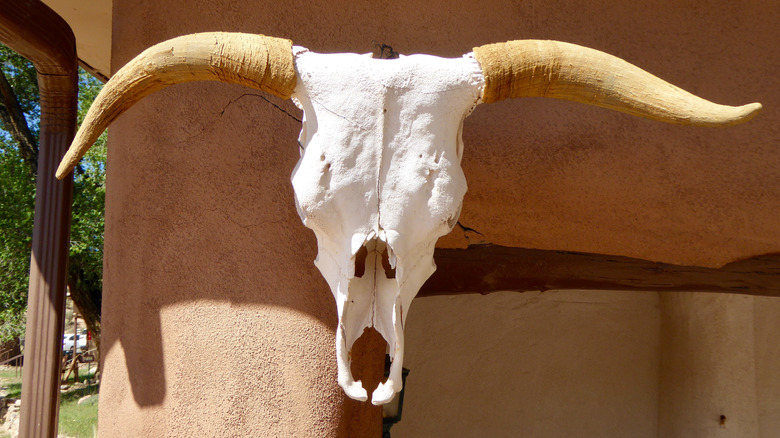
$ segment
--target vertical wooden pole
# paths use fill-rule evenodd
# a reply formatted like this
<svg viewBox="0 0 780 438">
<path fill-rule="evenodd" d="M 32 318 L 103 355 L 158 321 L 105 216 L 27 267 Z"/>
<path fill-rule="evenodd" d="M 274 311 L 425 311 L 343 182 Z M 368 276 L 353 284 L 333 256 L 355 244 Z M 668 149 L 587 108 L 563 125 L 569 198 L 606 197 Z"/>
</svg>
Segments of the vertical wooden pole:
<svg viewBox="0 0 780 438">
<path fill-rule="evenodd" d="M 65 294 L 69 240 L 70 209 L 72 197 L 72 176 L 60 182 L 53 177 L 59 161 L 74 136 L 76 123 L 77 65 L 74 35 L 64 20 L 38 0 L 0 0 L 0 40 L 35 64 L 38 74 L 41 110 L 39 144 L 39 156 L 33 236 L 22 396 L 23 401 L 20 423 L 20 437 L 55 437 L 57 433 L 62 338 L 64 326 Z"/>
<path fill-rule="evenodd" d="M 62 181 L 54 179 L 54 173 L 74 134 L 75 124 L 76 78 L 39 76 L 39 86 L 41 93 L 41 130 L 35 213 L 28 308 L 25 360 L 22 390 L 23 405 L 21 414 L 20 437 L 56 437 L 59 405 L 60 372 L 65 309 L 65 295 L 69 241 L 70 210 L 72 195 L 72 177 Z M 72 86 L 72 93 L 59 91 Z"/>
</svg>

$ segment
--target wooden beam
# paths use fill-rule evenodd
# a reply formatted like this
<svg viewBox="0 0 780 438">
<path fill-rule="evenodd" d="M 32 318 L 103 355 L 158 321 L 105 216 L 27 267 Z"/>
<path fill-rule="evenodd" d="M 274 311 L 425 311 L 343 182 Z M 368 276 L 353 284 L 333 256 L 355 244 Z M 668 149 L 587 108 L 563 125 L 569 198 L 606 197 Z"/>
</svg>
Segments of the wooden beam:
<svg viewBox="0 0 780 438">
<path fill-rule="evenodd" d="M 780 296 L 780 254 L 764 255 L 729 264 L 718 269 L 674 265 L 624 257 L 595 254 L 504 247 L 495 245 L 475 245 L 465 249 L 436 249 L 434 258 L 438 269 L 420 291 L 419 296 L 444 295 L 471 293 L 485 294 L 497 291 L 530 291 L 558 289 L 621 290 L 631 291 L 698 291 L 721 292 L 766 296 Z"/>
<path fill-rule="evenodd" d="M 67 76 L 76 72 L 76 53 L 75 38 L 70 28 L 64 20 L 47 6 L 38 0 L 0 0 L 0 41 L 35 64 L 37 71 L 42 74 Z"/>
<path fill-rule="evenodd" d="M 55 437 L 57 433 L 59 402 L 59 384 L 65 309 L 65 296 L 72 189 L 72 176 L 60 181 L 55 179 L 54 174 L 60 160 L 75 135 L 77 91 L 77 62 L 74 36 L 64 20 L 38 0 L 0 0 L 0 41 L 30 60 L 36 66 L 40 96 L 40 124 L 38 169 L 32 251 L 22 392 L 22 405 L 19 436 L 25 438 Z"/>
</svg>

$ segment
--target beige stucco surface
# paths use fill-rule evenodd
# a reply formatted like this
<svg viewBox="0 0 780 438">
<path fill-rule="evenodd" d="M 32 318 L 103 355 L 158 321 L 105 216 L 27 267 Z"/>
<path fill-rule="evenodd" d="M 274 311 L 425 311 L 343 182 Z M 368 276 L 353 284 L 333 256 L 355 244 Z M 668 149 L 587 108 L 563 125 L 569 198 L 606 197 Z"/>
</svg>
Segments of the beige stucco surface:
<svg viewBox="0 0 780 438">
<path fill-rule="evenodd" d="M 393 437 L 516 437 L 580 436 L 585 437 L 773 437 L 780 433 L 780 378 L 777 334 L 780 305 L 777 299 L 706 293 L 689 294 L 640 292 L 551 291 L 542 293 L 501 292 L 484 296 L 428 297 L 417 300 L 408 320 L 406 365 L 410 369 L 402 422 L 393 428 Z"/>
<path fill-rule="evenodd" d="M 714 437 L 752 437 L 777 435 L 778 431 L 766 427 L 762 429 L 758 421 L 758 407 L 765 404 L 758 398 L 756 354 L 775 343 L 756 344 L 754 322 L 755 298 L 747 296 L 695 294 L 664 294 L 661 298 L 661 381 L 659 387 L 659 436 Z"/>
<path fill-rule="evenodd" d="M 551 291 L 520 294 L 504 292 L 481 296 L 425 297 L 415 302 L 408 319 L 406 365 L 409 370 L 402 422 L 392 429 L 393 437 L 552 437 L 557 436 L 602 437 L 657 437 L 657 416 L 659 372 L 659 298 L 657 293 Z"/>
<path fill-rule="evenodd" d="M 154 149 L 128 148 L 111 154 L 107 214 L 104 313 L 104 376 L 100 425 L 106 436 L 197 436 L 207 430 L 208 436 L 280 436 L 328 436 L 327 429 L 337 420 L 341 397 L 335 378 L 332 342 L 335 319 L 327 286 L 310 266 L 315 251 L 303 234 L 284 224 L 298 222 L 294 211 L 286 207 L 292 194 L 287 181 L 256 177 L 294 163 L 295 159 L 274 158 L 273 148 L 258 149 L 249 136 L 229 154 L 215 132 L 187 126 L 176 132 L 163 127 L 176 119 L 189 119 L 199 112 L 206 120 L 216 117 L 191 100 L 173 119 L 161 118 L 152 101 L 141 103 L 135 114 L 146 115 L 142 122 L 120 124 L 109 136 L 153 148 L 160 131 L 168 131 L 174 148 L 154 159 Z M 285 118 L 279 118 L 273 126 L 217 116 L 231 132 L 243 131 L 261 136 L 284 130 Z M 193 136 L 212 146 L 210 156 L 189 160 Z M 231 191 L 223 190 L 224 175 L 246 175 Z M 252 98 L 239 101 L 225 112 L 250 110 Z M 187 101 L 187 88 L 171 90 Z M 252 108 L 253 113 L 261 115 L 264 109 Z M 184 162 L 189 169 L 173 169 Z M 127 184 L 116 183 L 124 178 L 134 182 Z"/>
<path fill-rule="evenodd" d="M 206 30 L 244 31 L 287 37 L 316 51 L 372 51 L 372 41 L 387 43 L 400 52 L 458 56 L 478 44 L 521 38 L 551 38 L 582 44 L 616 54 L 706 98 L 733 105 L 762 100 L 766 109 L 753 123 L 727 129 L 688 128 L 664 125 L 573 103 L 532 99 L 480 106 L 465 123 L 463 167 L 470 185 L 460 222 L 497 244 L 523 247 L 615 254 L 676 263 L 717 266 L 733 260 L 779 250 L 780 171 L 777 66 L 778 10 L 768 2 L 685 4 L 677 2 L 487 2 L 451 1 L 362 4 L 316 1 L 299 4 L 268 2 L 114 0 L 111 65 L 114 71 L 143 49 L 166 38 Z M 178 85 L 149 97 L 122 116 L 110 129 L 107 197 L 103 361 L 100 415 L 100 436 L 345 436 L 344 398 L 336 383 L 333 338 L 337 312 L 329 290 L 314 266 L 315 240 L 296 215 L 289 178 L 298 157 L 298 122 L 248 89 L 211 83 Z M 690 314 L 664 313 L 655 293 L 552 292 L 423 299 L 412 304 L 408 330 L 409 396 L 398 436 L 516 436 L 522 430 L 533 436 L 655 436 L 688 414 L 685 409 L 660 420 L 660 390 L 683 368 L 701 384 L 720 385 L 754 363 L 756 388 L 735 398 L 754 400 L 756 410 L 728 417 L 726 428 L 753 412 L 757 418 L 745 436 L 775 436 L 780 428 L 777 365 L 780 355 L 773 339 L 780 304 L 763 299 L 750 316 L 736 312 L 754 325 L 753 357 L 730 360 L 749 329 L 727 330 L 730 325 L 705 318 L 710 308 L 729 316 L 729 299 L 707 306 L 690 305 L 690 313 L 699 313 L 697 329 L 680 345 L 664 330 L 683 330 Z M 705 419 L 689 420 L 702 431 L 718 418 L 712 406 L 702 402 Z M 713 335 L 727 338 L 717 356 L 705 354 Z M 709 364 L 724 358 L 732 372 L 708 373 Z M 292 103 L 264 96 L 298 118 Z M 680 389 L 669 403 L 683 403 L 688 393 Z"/>
</svg>

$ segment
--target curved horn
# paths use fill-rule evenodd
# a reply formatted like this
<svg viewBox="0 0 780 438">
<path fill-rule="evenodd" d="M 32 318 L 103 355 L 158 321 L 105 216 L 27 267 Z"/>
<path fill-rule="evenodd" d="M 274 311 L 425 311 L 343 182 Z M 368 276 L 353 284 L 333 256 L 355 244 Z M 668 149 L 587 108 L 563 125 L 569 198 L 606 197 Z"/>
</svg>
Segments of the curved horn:
<svg viewBox="0 0 780 438">
<path fill-rule="evenodd" d="M 758 103 L 735 107 L 716 104 L 693 95 L 621 59 L 603 52 L 572 44 L 554 41 L 534 40 L 520 40 L 475 47 L 473 53 L 483 70 L 486 82 L 482 97 L 483 102 L 490 103 L 509 98 L 537 96 L 571 100 L 600 106 L 639 116 L 670 123 L 703 126 L 731 125 L 747 121 L 757 114 L 762 106 Z"/>
<path fill-rule="evenodd" d="M 289 98 L 295 88 L 296 80 L 292 50 L 292 44 L 290 40 L 250 34 L 213 32 L 188 35 L 171 39 L 148 48 L 123 67 L 108 81 L 95 100 L 56 173 L 57 178 L 61 179 L 68 174 L 110 123 L 126 110 L 144 97 L 166 86 L 185 82 L 211 80 L 240 84 L 267 92 L 283 98 Z"/>
</svg>

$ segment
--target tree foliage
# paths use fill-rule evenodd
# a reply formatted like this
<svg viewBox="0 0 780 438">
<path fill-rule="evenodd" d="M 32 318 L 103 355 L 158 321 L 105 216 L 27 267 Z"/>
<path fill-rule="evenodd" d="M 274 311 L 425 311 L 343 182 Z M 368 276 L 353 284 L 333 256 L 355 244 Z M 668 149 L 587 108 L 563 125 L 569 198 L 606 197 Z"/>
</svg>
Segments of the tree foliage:
<svg viewBox="0 0 780 438">
<path fill-rule="evenodd" d="M 10 101 L 8 95 L 3 95 L 0 83 L 0 342 L 23 335 L 27 296 L 31 250 L 40 112 L 36 71 L 31 63 L 0 44 L 0 81 L 6 80 L 13 92 Z M 105 136 L 102 136 L 76 169 L 74 180 L 74 196 L 68 283 L 71 295 L 93 333 L 99 336 L 100 304 L 102 292 L 102 265 L 105 183 Z M 80 69 L 79 78 L 79 124 L 102 86 L 98 80 Z M 13 118 L 16 111 L 22 113 L 21 123 Z"/>
<path fill-rule="evenodd" d="M 21 335 L 24 331 L 25 314 L 29 272 L 35 189 L 29 168 L 20 155 L 17 148 L 13 146 L 4 133 L 0 133 L 0 341 L 5 341 Z"/>
</svg>

